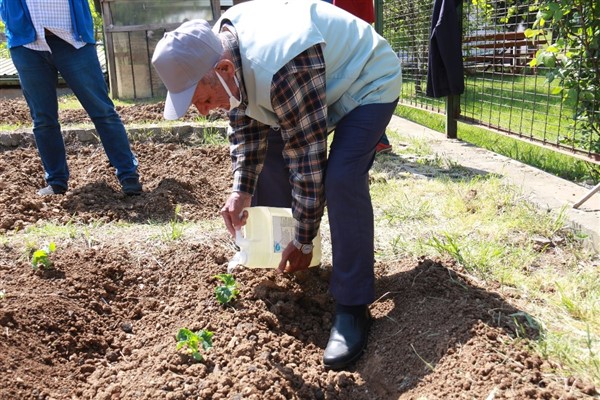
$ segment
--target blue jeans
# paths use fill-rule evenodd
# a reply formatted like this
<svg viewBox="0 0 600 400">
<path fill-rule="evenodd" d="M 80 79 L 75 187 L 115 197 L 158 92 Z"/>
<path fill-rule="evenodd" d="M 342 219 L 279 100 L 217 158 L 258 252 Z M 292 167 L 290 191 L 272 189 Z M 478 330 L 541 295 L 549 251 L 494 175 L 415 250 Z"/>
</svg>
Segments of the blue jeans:
<svg viewBox="0 0 600 400">
<path fill-rule="evenodd" d="M 374 301 L 374 219 L 369 186 L 369 171 L 374 161 L 376 145 L 381 139 L 397 105 L 397 100 L 391 103 L 363 105 L 353 110 L 338 123 L 331 143 L 325 177 L 325 189 L 331 237 L 333 265 L 330 283 L 330 292 L 338 304 L 347 305 L 360 305 L 369 304 Z M 289 173 L 285 165 L 281 152 L 283 144 L 279 133 L 272 131 L 269 135 L 269 150 L 256 187 L 254 206 L 267 206 L 291 207 L 291 187 L 289 181 Z"/>
<path fill-rule="evenodd" d="M 138 178 L 137 160 L 131 149 L 125 128 L 108 94 L 108 89 L 98 60 L 95 45 L 88 44 L 78 50 L 56 36 L 49 36 L 47 40 L 52 52 L 35 51 L 21 46 L 10 49 L 12 60 L 18 72 L 23 93 L 29 107 L 34 126 L 33 131 L 36 143 L 45 172 L 46 183 L 67 188 L 69 176 L 65 148 L 58 116 L 57 84 L 59 72 L 74 93 L 94 124 L 110 163 L 116 170 L 116 175 L 120 182 L 128 178 Z"/>
</svg>

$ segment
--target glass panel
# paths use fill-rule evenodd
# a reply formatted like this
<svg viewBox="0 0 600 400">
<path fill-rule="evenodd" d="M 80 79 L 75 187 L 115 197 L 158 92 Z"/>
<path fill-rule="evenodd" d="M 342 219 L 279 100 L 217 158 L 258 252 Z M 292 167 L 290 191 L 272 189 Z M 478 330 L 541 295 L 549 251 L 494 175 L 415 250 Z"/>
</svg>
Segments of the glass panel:
<svg viewBox="0 0 600 400">
<path fill-rule="evenodd" d="M 144 25 L 149 24 L 180 23 L 188 20 L 201 18 L 207 20 L 213 20 L 210 0 L 181 0 L 177 1 L 169 0 L 129 0 L 125 1 L 115 1 L 110 3 L 112 17 L 114 26 Z"/>
</svg>

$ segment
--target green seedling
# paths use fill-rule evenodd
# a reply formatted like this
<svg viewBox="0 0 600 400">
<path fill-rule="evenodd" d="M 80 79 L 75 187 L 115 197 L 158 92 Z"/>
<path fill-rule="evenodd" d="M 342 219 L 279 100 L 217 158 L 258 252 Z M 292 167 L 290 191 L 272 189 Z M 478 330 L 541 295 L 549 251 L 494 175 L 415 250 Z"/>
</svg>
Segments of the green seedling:
<svg viewBox="0 0 600 400">
<path fill-rule="evenodd" d="M 162 236 L 166 241 L 174 241 L 182 238 L 185 228 L 185 224 L 182 217 L 181 212 L 181 207 L 178 203 L 175 208 L 175 218 L 169 221 L 169 226 L 164 228 Z"/>
<path fill-rule="evenodd" d="M 5 291 L 4 290 L 0 290 L 0 300 L 4 299 L 6 295 Z"/>
<path fill-rule="evenodd" d="M 176 337 L 178 342 L 176 349 L 178 350 L 185 348 L 186 353 L 191 355 L 197 361 L 203 361 L 204 359 L 200 351 L 200 345 L 202 346 L 202 350 L 206 350 L 212 347 L 212 339 L 213 333 L 207 330 L 202 330 L 195 333 L 186 328 L 181 328 L 178 332 Z"/>
<path fill-rule="evenodd" d="M 52 262 L 49 258 L 50 253 L 54 252 L 56 250 L 56 246 L 54 242 L 51 242 L 49 245 L 37 250 L 33 253 L 31 262 L 35 271 L 40 268 L 45 269 L 52 269 Z"/>
<path fill-rule="evenodd" d="M 214 277 L 222 281 L 224 284 L 215 288 L 215 294 L 218 302 L 222 305 L 228 304 L 239 294 L 239 290 L 237 288 L 237 283 L 234 278 L 232 274 L 221 274 L 214 276 Z"/>
</svg>

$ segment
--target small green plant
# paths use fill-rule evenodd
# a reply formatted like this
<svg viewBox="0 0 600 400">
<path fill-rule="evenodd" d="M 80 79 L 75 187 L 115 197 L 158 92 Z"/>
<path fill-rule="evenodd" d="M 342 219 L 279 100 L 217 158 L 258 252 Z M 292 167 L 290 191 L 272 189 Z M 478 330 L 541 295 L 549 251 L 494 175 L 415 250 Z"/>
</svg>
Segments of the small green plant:
<svg viewBox="0 0 600 400">
<path fill-rule="evenodd" d="M 0 300 L 4 299 L 6 295 L 6 292 L 4 290 L 0 290 Z"/>
<path fill-rule="evenodd" d="M 203 361 L 204 359 L 200 351 L 200 345 L 202 346 L 202 350 L 206 350 L 212 347 L 212 340 L 213 332 L 206 330 L 202 330 L 198 332 L 193 332 L 186 328 L 181 328 L 178 332 L 176 338 L 178 340 L 176 349 L 179 350 L 185 348 L 186 353 L 191 355 L 196 361 Z"/>
<path fill-rule="evenodd" d="M 229 304 L 239 293 L 239 289 L 237 289 L 237 283 L 234 278 L 232 274 L 225 273 L 227 274 L 220 274 L 213 277 L 217 278 L 224 283 L 215 288 L 215 294 L 218 302 L 222 305 Z"/>
<path fill-rule="evenodd" d="M 218 127 L 205 127 L 202 132 L 202 139 L 203 143 L 211 145 L 219 145 L 224 143 L 226 138 L 222 132 Z"/>
<path fill-rule="evenodd" d="M 457 240 L 451 234 L 447 233 L 443 233 L 445 239 L 440 239 L 434 235 L 427 244 L 437 250 L 441 254 L 447 254 L 460 264 L 466 268 L 468 267 L 467 262 L 463 256 L 461 248 L 459 245 Z"/>
<path fill-rule="evenodd" d="M 34 270 L 40 269 L 52 269 L 52 262 L 49 257 L 50 253 L 54 252 L 56 250 L 56 246 L 53 241 L 46 246 L 33 252 L 32 258 L 31 262 Z"/>
<path fill-rule="evenodd" d="M 175 208 L 175 217 L 169 222 L 169 226 L 163 230 L 162 236 L 165 241 L 174 241 L 182 238 L 184 233 L 185 225 L 182 221 L 183 221 L 181 214 L 181 207 L 178 203 Z"/>
</svg>

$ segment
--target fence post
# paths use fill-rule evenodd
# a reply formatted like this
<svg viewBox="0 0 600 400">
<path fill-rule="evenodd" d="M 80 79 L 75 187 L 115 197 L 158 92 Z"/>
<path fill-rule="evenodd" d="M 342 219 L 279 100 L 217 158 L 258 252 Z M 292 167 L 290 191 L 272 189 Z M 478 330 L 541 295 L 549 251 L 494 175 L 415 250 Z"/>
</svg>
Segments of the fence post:
<svg viewBox="0 0 600 400">
<path fill-rule="evenodd" d="M 460 95 L 449 95 L 446 99 L 446 134 L 447 138 L 453 139 L 457 139 L 457 120 L 460 115 Z M 462 50 L 462 36 L 463 28 L 462 30 L 463 14 L 463 5 L 462 1 L 458 2 L 457 9 L 458 19 L 459 23 L 459 27 L 461 34 L 461 52 Z"/>
<path fill-rule="evenodd" d="M 375 22 L 374 26 L 377 33 L 383 36 L 383 0 L 375 0 L 374 5 L 375 3 Z"/>
<path fill-rule="evenodd" d="M 457 137 L 457 118 L 459 113 L 460 95 L 450 95 L 446 97 L 446 111 L 445 109 L 446 117 L 446 130 L 445 128 L 447 138 L 456 139 Z"/>
</svg>

